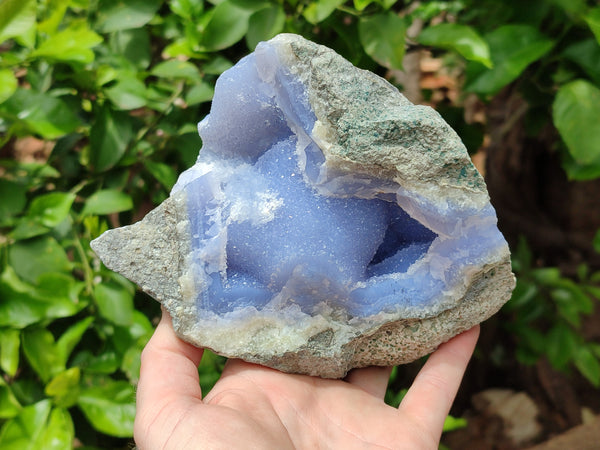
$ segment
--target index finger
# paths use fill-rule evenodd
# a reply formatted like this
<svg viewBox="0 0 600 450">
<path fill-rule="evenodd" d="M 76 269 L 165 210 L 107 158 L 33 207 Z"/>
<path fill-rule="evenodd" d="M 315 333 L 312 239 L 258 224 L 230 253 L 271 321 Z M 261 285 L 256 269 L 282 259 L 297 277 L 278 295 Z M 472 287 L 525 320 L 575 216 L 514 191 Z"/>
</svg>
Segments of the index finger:
<svg viewBox="0 0 600 450">
<path fill-rule="evenodd" d="M 140 375 L 137 390 L 137 401 L 138 409 L 142 409 L 147 405 L 151 405 L 159 403 L 167 397 L 181 397 L 202 399 L 202 394 L 199 382 L 198 369 L 203 353 L 203 349 L 197 348 L 180 340 L 174 332 L 169 314 L 163 309 L 163 315 L 153 335 L 142 352 Z"/>
<path fill-rule="evenodd" d="M 412 417 L 424 430 L 428 430 L 439 437 L 442 432 L 444 422 L 453 402 L 465 371 L 474 349 L 479 335 L 479 326 L 475 326 L 469 330 L 453 338 L 439 347 L 429 358 L 415 379 L 413 384 L 404 398 L 399 408 L 405 414 Z"/>
</svg>

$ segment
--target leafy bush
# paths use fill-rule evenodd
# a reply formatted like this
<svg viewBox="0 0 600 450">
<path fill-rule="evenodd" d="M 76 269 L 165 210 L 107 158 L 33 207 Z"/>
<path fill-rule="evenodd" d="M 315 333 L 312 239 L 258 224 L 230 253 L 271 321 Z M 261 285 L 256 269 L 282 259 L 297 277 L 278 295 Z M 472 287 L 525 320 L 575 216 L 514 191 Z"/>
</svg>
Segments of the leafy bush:
<svg viewBox="0 0 600 450">
<path fill-rule="evenodd" d="M 357 65 L 384 75 L 391 69 L 400 69 L 406 51 L 427 47 L 464 68 L 465 88 L 488 99 L 509 83 L 518 83 L 530 106 L 526 120 L 533 133 L 542 120 L 553 120 L 563 139 L 561 149 L 569 175 L 580 180 L 600 176 L 599 98 L 600 8 L 588 6 L 585 1 L 539 0 L 528 2 L 489 0 L 437 1 L 355 0 L 227 0 L 208 2 L 201 0 L 101 0 L 3 0 L 0 4 L 0 316 L 0 448 L 70 448 L 76 437 L 83 445 L 124 446 L 131 435 L 134 412 L 134 387 L 139 373 L 139 354 L 152 332 L 159 310 L 157 304 L 135 290 L 130 282 L 104 268 L 89 247 L 89 242 L 108 228 L 135 221 L 166 197 L 179 172 L 193 163 L 201 144 L 195 124 L 207 113 L 216 77 L 262 41 L 280 32 L 294 32 L 331 47 Z M 217 378 L 223 360 L 213 355 L 206 357 L 200 370 L 202 383 L 208 388 Z M 590 379 L 597 380 L 591 365 L 561 355 L 553 359 L 560 366 L 573 361 Z M 422 22 L 422 31 L 408 37 L 411 23 Z M 524 281 L 541 273 L 523 271 Z M 529 308 L 532 297 L 524 305 L 512 303 L 514 308 Z M 389 392 L 388 398 L 395 403 L 400 394 Z M 565 280 L 552 271 L 554 281 Z M 575 326 L 572 315 L 565 326 Z M 564 326 L 556 334 L 565 337 Z"/>
<path fill-rule="evenodd" d="M 593 312 L 596 299 L 600 299 L 600 271 L 590 273 L 589 267 L 583 263 L 579 268 L 577 282 L 562 276 L 558 268 L 552 267 L 535 268 L 533 262 L 531 253 L 523 239 L 513 255 L 513 267 L 517 276 L 517 284 L 511 299 L 502 310 L 512 319 L 506 324 L 507 330 L 516 337 L 517 343 L 516 358 L 525 365 L 535 363 L 541 356 L 545 356 L 555 369 L 565 371 L 574 367 L 596 387 L 600 386 L 600 343 L 585 341 L 580 331 L 583 318 Z M 596 248 L 600 252 L 600 244 Z"/>
</svg>

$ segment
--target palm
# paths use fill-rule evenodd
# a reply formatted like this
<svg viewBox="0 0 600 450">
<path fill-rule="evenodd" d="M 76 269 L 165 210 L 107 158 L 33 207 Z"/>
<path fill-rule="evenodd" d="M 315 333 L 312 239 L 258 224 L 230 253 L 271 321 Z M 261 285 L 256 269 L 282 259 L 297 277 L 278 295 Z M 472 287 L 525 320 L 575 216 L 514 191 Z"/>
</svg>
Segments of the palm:
<svg viewBox="0 0 600 450">
<path fill-rule="evenodd" d="M 278 448 L 372 448 L 437 448 L 442 426 L 477 338 L 477 329 L 467 332 L 441 347 L 429 360 L 398 409 L 386 405 L 383 400 L 389 375 L 389 368 L 371 368 L 355 370 L 344 380 L 329 380 L 300 375 L 292 375 L 237 360 L 230 360 L 215 387 L 203 398 L 198 382 L 197 367 L 203 351 L 181 341 L 175 336 L 168 317 L 163 320 L 144 352 L 138 395 L 138 412 L 135 429 L 136 442 L 141 449 L 168 448 Z"/>
</svg>

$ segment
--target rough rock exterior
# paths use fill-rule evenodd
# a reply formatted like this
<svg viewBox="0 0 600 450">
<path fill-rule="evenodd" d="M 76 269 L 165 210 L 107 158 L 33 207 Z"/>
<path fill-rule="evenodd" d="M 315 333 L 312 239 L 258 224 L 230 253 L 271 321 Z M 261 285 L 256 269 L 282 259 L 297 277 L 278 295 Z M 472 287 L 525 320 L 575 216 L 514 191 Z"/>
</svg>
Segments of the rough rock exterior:
<svg viewBox="0 0 600 450">
<path fill-rule="evenodd" d="M 441 343 L 490 317 L 510 298 L 514 283 L 508 247 L 498 230 L 484 183 L 455 132 L 431 108 L 412 105 L 389 83 L 371 73 L 356 68 L 333 51 L 293 35 L 281 35 L 259 46 L 256 52 L 222 75 L 217 85 L 211 113 L 199 126 L 204 145 L 197 164 L 181 176 L 170 197 L 139 223 L 107 232 L 91 244 L 107 266 L 132 280 L 164 305 L 172 316 L 175 330 L 183 339 L 229 357 L 240 358 L 286 371 L 332 378 L 343 377 L 351 368 L 407 363 L 431 352 Z M 355 236 L 359 222 L 339 220 L 340 210 L 365 215 L 363 255 L 334 256 L 343 236 Z M 320 241 L 323 230 L 312 222 L 324 209 L 338 217 L 325 225 L 334 237 Z M 285 163 L 297 179 L 278 190 L 273 181 L 283 176 Z M 315 255 L 304 253 L 312 245 L 303 239 L 315 239 L 327 249 Z M 286 219 L 300 211 L 311 212 L 293 223 Z M 281 260 L 282 267 L 272 267 L 265 276 L 265 265 Z M 409 231 L 390 231 L 400 220 Z M 312 238 L 298 236 L 303 229 L 313 230 Z M 264 245 L 264 265 L 255 255 Z M 275 236 L 278 227 L 291 235 Z M 285 255 L 288 244 L 297 254 Z M 271 248 L 281 238 L 282 248 Z"/>
</svg>

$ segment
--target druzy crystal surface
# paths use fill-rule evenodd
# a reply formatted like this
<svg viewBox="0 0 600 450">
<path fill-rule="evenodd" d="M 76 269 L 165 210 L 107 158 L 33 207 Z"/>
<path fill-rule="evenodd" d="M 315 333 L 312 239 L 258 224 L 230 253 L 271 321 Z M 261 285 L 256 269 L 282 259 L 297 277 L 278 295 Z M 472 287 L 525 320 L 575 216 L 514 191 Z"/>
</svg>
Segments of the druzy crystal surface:
<svg viewBox="0 0 600 450">
<path fill-rule="evenodd" d="M 405 363 L 432 351 L 436 346 L 493 314 L 509 297 L 514 284 L 506 242 L 499 231 L 482 178 L 473 167 L 459 138 L 432 108 L 412 105 L 388 81 L 356 68 L 333 51 L 293 35 L 281 35 L 263 44 L 218 79 L 210 114 L 198 125 L 203 144 L 197 163 L 180 176 L 168 199 L 139 223 L 108 232 L 92 244 L 107 266 L 124 274 L 164 304 L 172 316 L 177 333 L 186 340 L 230 357 L 238 357 L 287 371 L 339 378 L 353 367 Z"/>
</svg>

